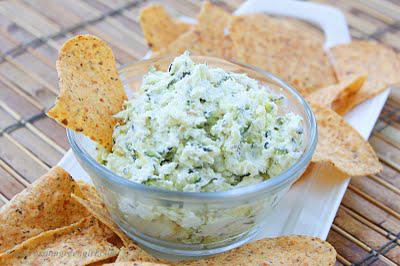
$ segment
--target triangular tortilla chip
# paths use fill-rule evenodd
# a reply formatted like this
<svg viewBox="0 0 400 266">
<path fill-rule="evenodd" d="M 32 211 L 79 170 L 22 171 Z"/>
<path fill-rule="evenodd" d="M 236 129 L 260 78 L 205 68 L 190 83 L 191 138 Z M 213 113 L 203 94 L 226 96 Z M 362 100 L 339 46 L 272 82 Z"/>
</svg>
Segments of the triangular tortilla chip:
<svg viewBox="0 0 400 266">
<path fill-rule="evenodd" d="M 142 249 L 132 242 L 131 244 L 126 247 L 122 247 L 118 256 L 116 260 L 116 262 L 120 262 L 133 261 L 138 262 L 136 261 L 144 262 L 148 262 L 157 263 L 162 261 L 158 259 L 151 256 Z"/>
<path fill-rule="evenodd" d="M 167 47 L 154 54 L 154 56 L 169 55 L 179 55 L 188 50 L 194 55 L 205 55 L 226 58 L 231 58 L 232 43 L 229 36 L 225 33 L 233 16 L 221 8 L 212 4 L 208 1 L 205 1 L 198 16 L 198 24 L 192 29 L 181 35 Z"/>
<path fill-rule="evenodd" d="M 116 234 L 118 235 L 124 244 L 124 245 L 128 245 L 131 241 L 129 237 L 125 235 L 113 221 L 107 210 L 107 209 L 103 202 L 99 199 L 97 201 L 93 201 L 93 197 L 91 200 L 86 200 L 73 194 L 72 193 L 72 198 L 78 202 L 89 212 L 109 228 Z"/>
<path fill-rule="evenodd" d="M 99 226 L 98 220 L 91 218 L 86 218 L 81 221 L 71 225 L 64 227 L 48 231 L 29 239 L 10 250 L 4 253 L 0 254 L 0 265 L 84 265 L 116 256 L 120 250 L 106 241 L 110 233 Z"/>
<path fill-rule="evenodd" d="M 140 13 L 140 24 L 145 38 L 149 46 L 154 52 L 166 47 L 183 33 L 189 29 L 190 25 L 185 23 L 174 20 L 166 11 L 162 5 L 153 4 L 142 9 Z"/>
<path fill-rule="evenodd" d="M 222 265 L 230 266 L 235 265 L 239 266 L 279 265 L 330 265 L 334 266 L 336 259 L 336 251 L 329 243 L 314 237 L 302 236 L 283 236 L 285 237 L 269 238 L 251 243 L 222 254 L 217 255 L 206 259 L 184 262 L 175 263 L 172 265 L 183 266 Z M 116 262 L 124 262 L 119 256 L 127 251 L 122 249 Z M 129 255 L 124 256 L 125 261 L 136 261 L 134 260 L 129 260 Z M 132 263 L 124 265 L 136 265 Z"/>
<path fill-rule="evenodd" d="M 46 174 L 39 178 L 29 187 L 17 195 L 8 203 L 1 208 L 0 213 L 0 253 L 24 241 L 45 231 L 68 225 L 76 222 L 89 215 L 85 208 L 70 198 L 72 193 L 80 194 L 79 189 L 69 174 L 59 167 L 54 167 Z"/>
<path fill-rule="evenodd" d="M 315 38 L 310 38 L 308 34 L 299 31 L 295 25 L 287 23 L 283 23 L 279 20 L 267 16 L 263 14 L 253 14 L 236 17 L 232 20 L 230 31 L 230 35 L 233 42 L 233 52 L 238 60 L 264 69 L 280 77 L 296 88 L 301 93 L 305 95 L 312 92 L 317 89 L 336 83 L 336 79 L 332 67 L 329 62 L 328 58 L 323 49 L 321 41 Z"/>
<path fill-rule="evenodd" d="M 83 133 L 109 150 L 111 150 L 113 144 L 112 139 L 113 128 L 117 121 L 113 115 L 122 110 L 123 104 L 127 98 L 116 68 L 114 56 L 110 47 L 97 37 L 89 35 L 78 35 L 64 43 L 60 51 L 56 66 L 59 77 L 60 94 L 58 96 L 54 107 L 49 110 L 47 114 L 65 127 Z"/>
<path fill-rule="evenodd" d="M 381 171 L 382 167 L 376 154 L 370 145 L 362 136 L 339 115 L 332 110 L 328 108 L 312 105 L 312 108 L 317 120 L 318 128 L 318 142 L 317 147 L 312 159 L 312 162 L 327 162 L 332 164 L 340 171 L 350 176 L 363 176 L 377 173 Z"/>
<path fill-rule="evenodd" d="M 103 265 L 106 266 L 166 266 L 169 264 L 162 264 L 150 262 L 147 262 L 136 261 L 132 262 L 117 262 Z"/>
<path fill-rule="evenodd" d="M 82 197 L 83 198 L 89 201 L 91 201 L 96 202 L 101 201 L 100 195 L 97 192 L 97 191 L 94 186 L 87 183 L 83 181 L 76 181 L 77 185 L 78 184 Z"/>
<path fill-rule="evenodd" d="M 122 241 L 125 247 L 121 248 L 121 250 L 128 250 L 132 253 L 129 254 L 135 256 L 135 260 L 146 261 L 159 261 L 148 254 L 131 240 L 125 233 L 121 231 L 117 224 L 115 224 L 107 210 L 106 207 L 99 197 L 98 199 L 93 198 L 92 197 L 93 201 L 83 199 L 75 195 L 71 196 L 84 207 L 95 217 L 106 226 L 116 234 Z M 119 255 L 121 257 L 121 251 Z"/>
<path fill-rule="evenodd" d="M 336 46 L 330 50 L 336 74 L 340 81 L 344 80 L 349 75 L 354 75 L 367 73 L 368 77 L 359 92 L 349 99 L 348 102 L 336 107 L 335 109 L 339 114 L 343 115 L 356 106 L 364 101 L 373 97 L 386 89 L 389 85 L 399 83 L 400 81 L 400 76 L 398 72 L 400 68 L 400 61 L 398 56 L 392 49 L 372 41 L 353 41 L 352 43 Z"/>
<path fill-rule="evenodd" d="M 354 95 L 361 87 L 366 79 L 366 75 L 359 75 L 357 76 L 350 76 L 342 81 L 342 82 L 319 89 L 311 93 L 306 96 L 306 100 L 311 103 L 326 107 L 332 108 L 333 105 L 341 105 L 346 103 L 350 97 Z"/>
</svg>

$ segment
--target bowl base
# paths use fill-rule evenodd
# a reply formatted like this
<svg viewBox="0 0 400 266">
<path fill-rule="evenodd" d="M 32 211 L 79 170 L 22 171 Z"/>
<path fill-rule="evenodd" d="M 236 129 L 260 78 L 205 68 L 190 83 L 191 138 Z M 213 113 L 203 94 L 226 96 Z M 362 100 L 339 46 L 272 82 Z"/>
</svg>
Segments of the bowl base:
<svg viewBox="0 0 400 266">
<path fill-rule="evenodd" d="M 225 252 L 243 245 L 251 241 L 258 235 L 259 231 L 256 227 L 242 236 L 234 242 L 229 244 L 225 246 L 215 248 L 207 249 L 182 249 L 174 247 L 170 247 L 162 246 L 156 243 L 154 243 L 142 238 L 135 234 L 126 230 L 120 226 L 120 229 L 133 240 L 139 244 L 143 249 L 153 256 L 158 258 L 163 259 L 174 261 L 188 260 L 195 259 L 203 258 L 215 255 L 221 253 Z"/>
</svg>

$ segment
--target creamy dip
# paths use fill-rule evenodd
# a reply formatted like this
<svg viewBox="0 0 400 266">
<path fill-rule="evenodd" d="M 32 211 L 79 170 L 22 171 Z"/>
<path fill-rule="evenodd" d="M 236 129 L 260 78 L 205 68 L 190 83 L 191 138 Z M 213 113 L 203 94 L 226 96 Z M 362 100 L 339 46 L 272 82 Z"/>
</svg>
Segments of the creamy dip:
<svg viewBox="0 0 400 266">
<path fill-rule="evenodd" d="M 220 68 L 212 68 L 204 64 L 194 64 L 187 52 L 173 60 L 167 72 L 159 71 L 153 68 L 144 76 L 141 87 L 129 101 L 125 102 L 124 109 L 115 116 L 121 121 L 115 126 L 113 136 L 114 143 L 112 152 L 100 151 L 99 161 L 112 171 L 134 182 L 175 191 L 203 192 L 224 191 L 237 187 L 255 184 L 279 174 L 290 167 L 302 155 L 303 130 L 301 117 L 293 112 L 286 112 L 288 103 L 283 96 L 273 92 L 270 88 L 245 75 L 226 71 Z"/>
</svg>

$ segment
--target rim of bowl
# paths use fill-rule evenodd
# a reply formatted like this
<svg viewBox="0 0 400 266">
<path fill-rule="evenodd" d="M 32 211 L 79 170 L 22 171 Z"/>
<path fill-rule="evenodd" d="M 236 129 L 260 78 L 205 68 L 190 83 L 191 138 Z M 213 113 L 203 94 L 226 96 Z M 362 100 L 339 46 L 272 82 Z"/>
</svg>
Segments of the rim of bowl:
<svg viewBox="0 0 400 266">
<path fill-rule="evenodd" d="M 243 63 L 237 61 L 205 56 L 194 56 L 197 58 L 212 59 L 237 65 L 241 67 L 249 69 L 265 76 L 296 97 L 305 110 L 307 118 L 307 122 L 310 126 L 309 142 L 300 158 L 292 165 L 287 169 L 278 175 L 256 184 L 231 189 L 226 191 L 208 192 L 187 192 L 175 191 L 149 186 L 132 181 L 118 175 L 99 163 L 83 148 L 76 141 L 78 134 L 74 130 L 67 129 L 67 137 L 72 149 L 77 156 L 88 164 L 92 168 L 96 171 L 101 173 L 99 176 L 117 184 L 145 192 L 158 194 L 160 196 L 164 196 L 168 198 L 205 199 L 214 200 L 226 200 L 230 198 L 238 198 L 262 192 L 268 192 L 297 179 L 296 173 L 308 165 L 316 148 L 317 142 L 317 125 L 315 117 L 308 103 L 301 95 L 298 91 L 281 79 L 273 74 L 260 68 Z M 138 61 L 140 62 L 129 63 L 122 66 L 119 71 L 122 77 L 124 69 L 134 65 L 149 62 L 154 62 L 161 59 L 174 58 L 173 55 Z"/>
</svg>

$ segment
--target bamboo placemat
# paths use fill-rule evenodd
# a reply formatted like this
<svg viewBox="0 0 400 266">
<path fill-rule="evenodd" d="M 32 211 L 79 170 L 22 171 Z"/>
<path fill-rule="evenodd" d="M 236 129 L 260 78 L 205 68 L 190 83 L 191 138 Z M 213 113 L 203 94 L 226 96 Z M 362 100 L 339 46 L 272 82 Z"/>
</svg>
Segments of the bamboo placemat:
<svg viewBox="0 0 400 266">
<path fill-rule="evenodd" d="M 116 55 L 119 65 L 138 60 L 144 56 L 148 48 L 143 38 L 138 21 L 138 12 L 142 6 L 155 1 L 111 0 L 77 0 L 73 1 L 27 0 L 0 1 L 0 206 L 7 202 L 16 194 L 58 162 L 69 147 L 65 135 L 65 130 L 44 115 L 44 111 L 52 104 L 57 93 L 57 74 L 54 67 L 58 49 L 67 38 L 79 33 L 90 33 L 98 36 L 110 43 Z M 400 263 L 400 89 L 394 89 L 387 102 L 371 137 L 370 142 L 377 152 L 385 170 L 378 175 L 353 179 L 340 207 L 327 240 L 333 244 L 338 252 L 338 265 L 396 265 Z M 400 1 L 392 0 L 319 0 L 339 8 L 345 13 L 354 38 L 374 39 L 400 50 Z M 175 15 L 195 16 L 202 2 L 195 0 L 166 0 L 161 2 Z M 228 9 L 233 10 L 241 4 L 242 0 L 217 2 Z"/>
</svg>

